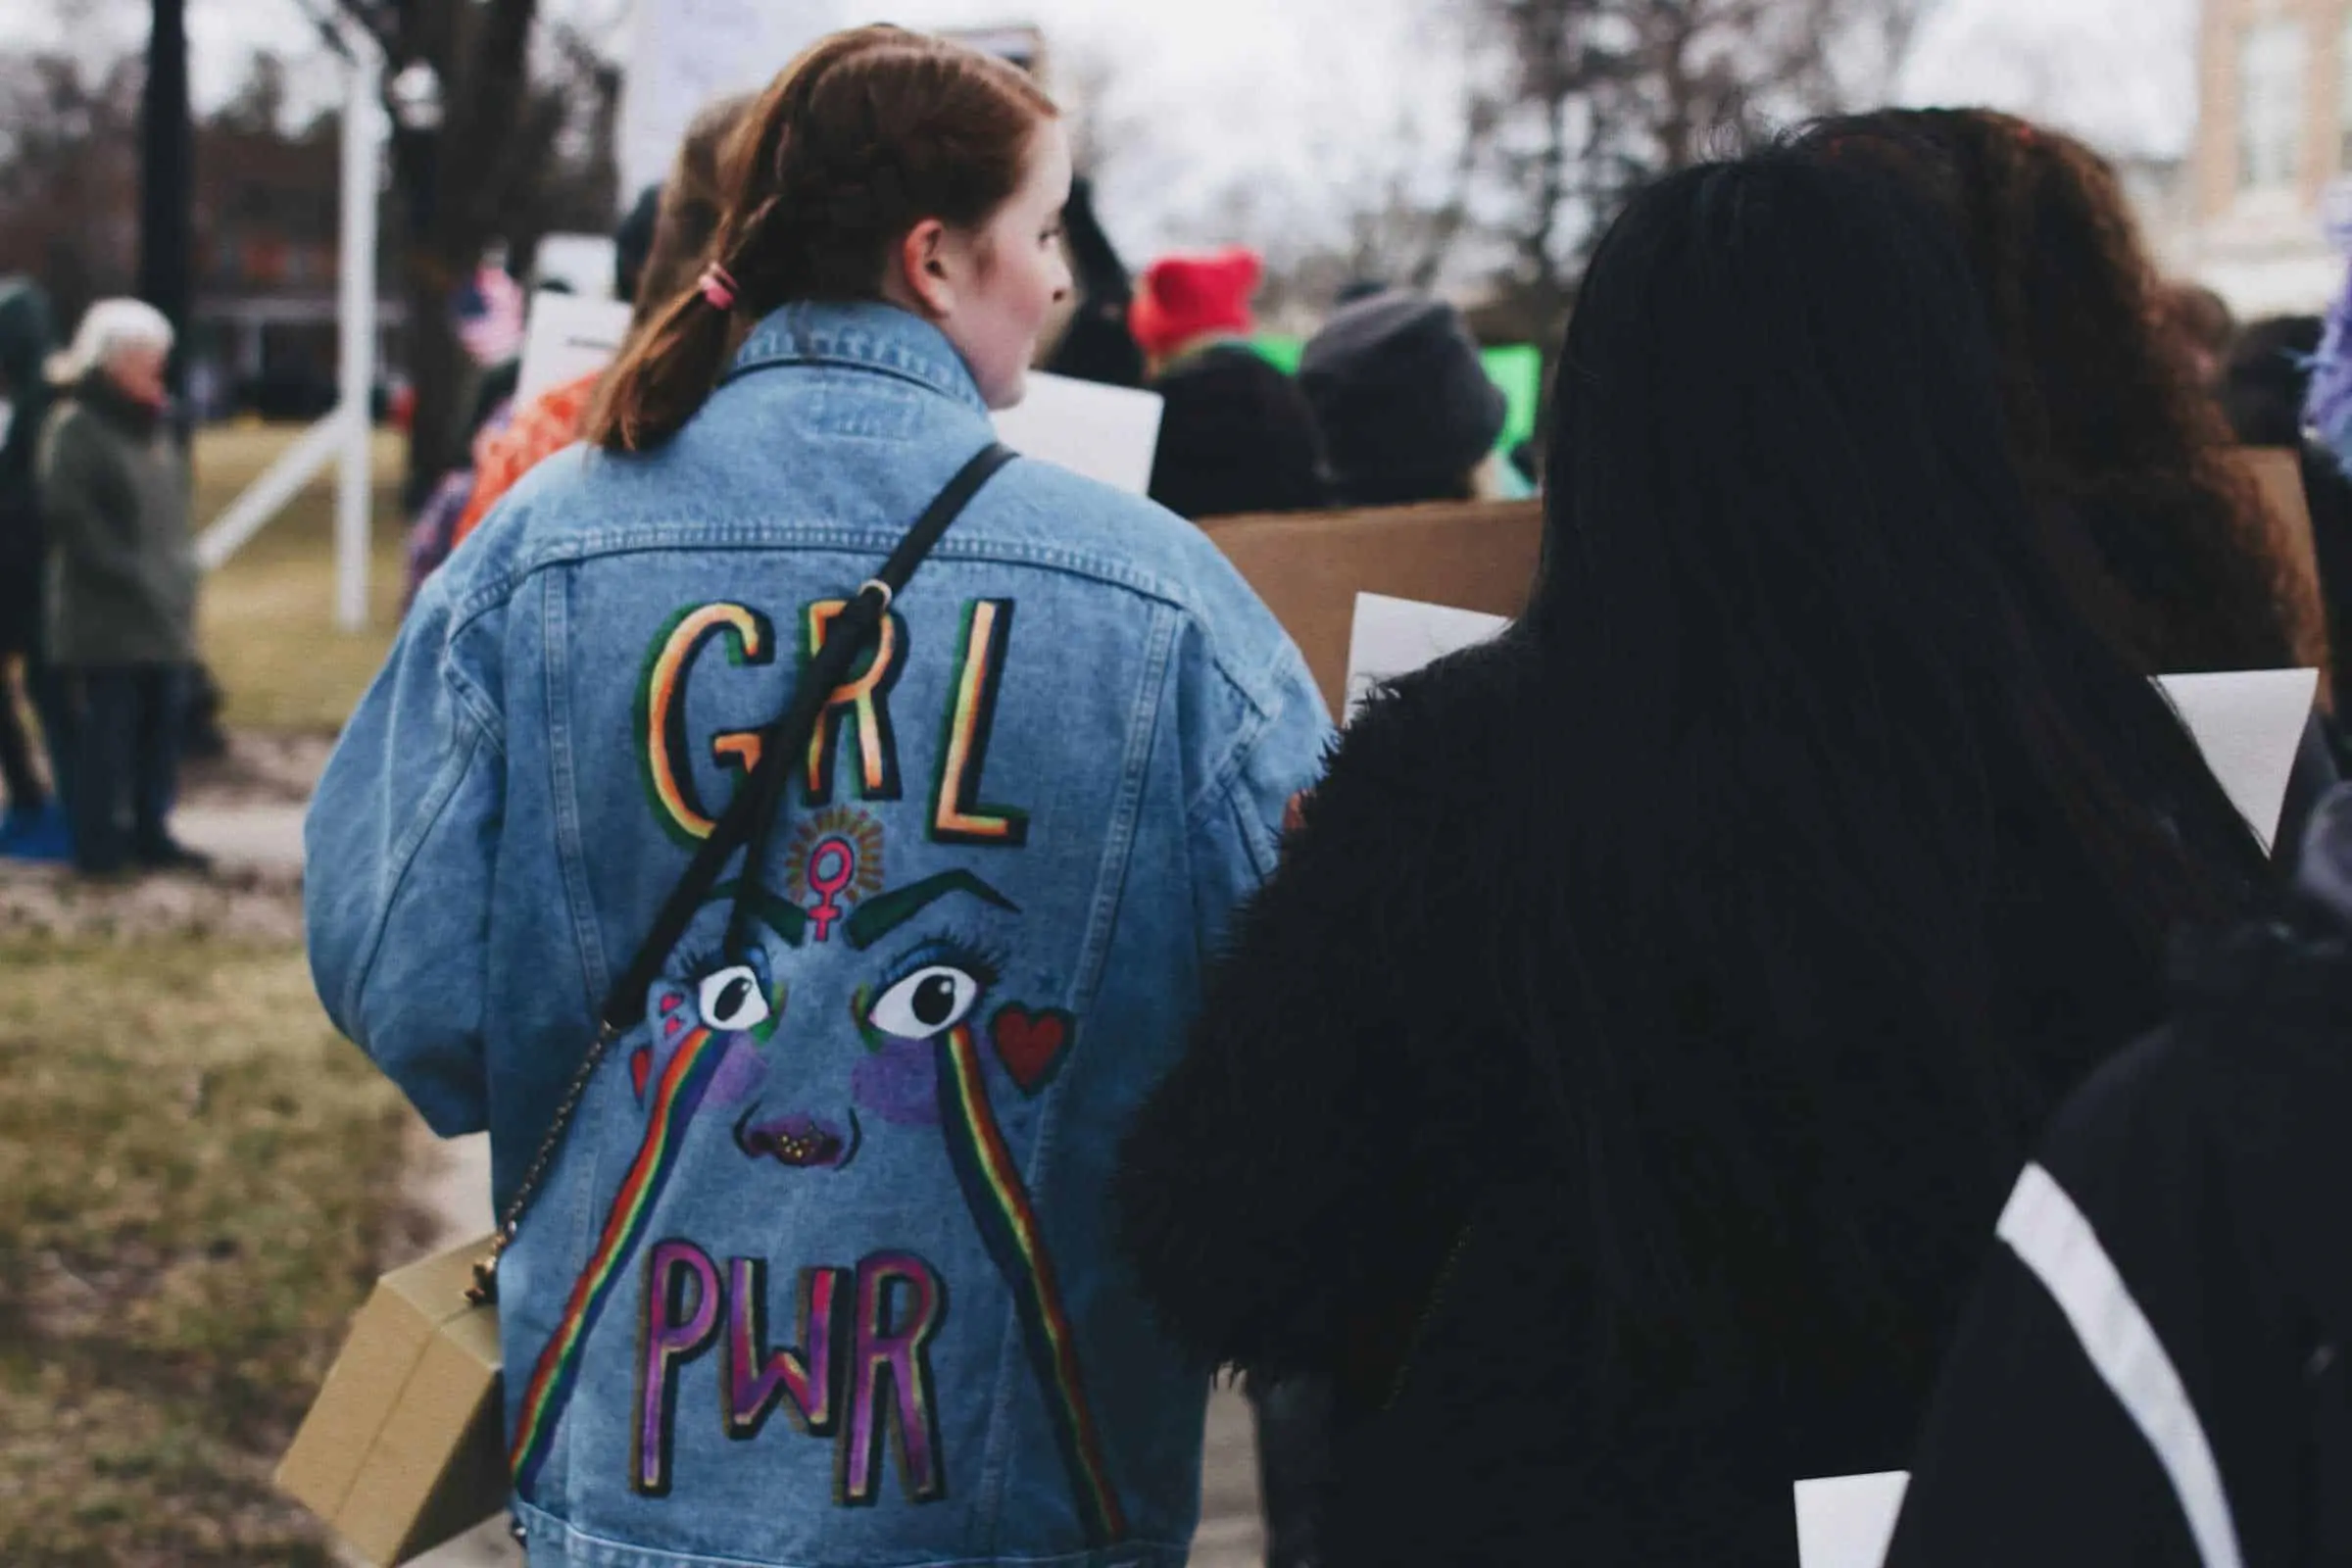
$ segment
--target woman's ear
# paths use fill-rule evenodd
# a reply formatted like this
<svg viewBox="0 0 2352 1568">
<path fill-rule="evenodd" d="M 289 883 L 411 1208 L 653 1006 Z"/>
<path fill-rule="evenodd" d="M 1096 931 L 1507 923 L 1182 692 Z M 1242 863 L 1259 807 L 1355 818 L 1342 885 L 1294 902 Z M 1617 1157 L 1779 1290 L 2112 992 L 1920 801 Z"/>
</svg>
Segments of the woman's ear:
<svg viewBox="0 0 2352 1568">
<path fill-rule="evenodd" d="M 950 236 L 943 220 L 929 218 L 914 226 L 901 243 L 898 260 L 899 279 L 925 315 L 938 319 L 952 314 L 956 298 L 948 256 Z"/>
</svg>

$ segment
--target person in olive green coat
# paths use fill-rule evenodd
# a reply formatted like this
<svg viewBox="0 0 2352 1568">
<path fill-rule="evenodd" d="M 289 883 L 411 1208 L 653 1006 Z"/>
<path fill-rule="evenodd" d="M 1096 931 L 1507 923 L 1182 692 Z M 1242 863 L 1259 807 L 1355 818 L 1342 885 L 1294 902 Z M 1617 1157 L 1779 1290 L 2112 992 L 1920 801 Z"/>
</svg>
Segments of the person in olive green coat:
<svg viewBox="0 0 2352 1568">
<path fill-rule="evenodd" d="M 44 423 L 38 463 L 41 503 L 48 530 L 46 641 L 62 688 L 73 756 L 66 781 L 75 864 L 86 873 L 109 874 L 128 868 L 197 869 L 205 862 L 170 838 L 165 822 L 175 788 L 177 716 L 184 672 L 193 661 L 197 565 L 189 534 L 188 464 L 167 421 L 165 365 L 173 336 L 168 318 L 138 300 L 105 300 L 88 309 L 72 344 L 50 367 L 60 396 Z"/>
</svg>

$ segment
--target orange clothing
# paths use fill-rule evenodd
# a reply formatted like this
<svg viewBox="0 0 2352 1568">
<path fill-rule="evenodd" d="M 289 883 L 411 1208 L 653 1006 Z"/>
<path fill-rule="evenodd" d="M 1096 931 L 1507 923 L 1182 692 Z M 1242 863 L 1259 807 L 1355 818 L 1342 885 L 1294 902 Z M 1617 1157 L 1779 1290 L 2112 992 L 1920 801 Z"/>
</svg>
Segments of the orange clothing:
<svg viewBox="0 0 2352 1568">
<path fill-rule="evenodd" d="M 453 529 L 453 548 L 471 532 L 510 489 L 542 461 L 576 441 L 601 379 L 601 370 L 556 386 L 520 408 L 505 430 L 478 441 L 474 453 L 474 483 L 471 497 Z"/>
</svg>

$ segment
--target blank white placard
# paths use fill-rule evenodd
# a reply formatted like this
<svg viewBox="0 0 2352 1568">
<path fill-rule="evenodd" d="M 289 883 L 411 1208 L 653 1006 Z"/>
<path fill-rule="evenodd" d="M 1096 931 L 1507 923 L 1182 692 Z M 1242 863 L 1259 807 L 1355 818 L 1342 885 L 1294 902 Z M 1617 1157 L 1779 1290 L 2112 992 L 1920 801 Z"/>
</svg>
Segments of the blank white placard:
<svg viewBox="0 0 2352 1568">
<path fill-rule="evenodd" d="M 1796 1482 L 1794 1489 L 1800 1568 L 1881 1568 L 1898 1517 L 1908 1479 L 1908 1472 L 1895 1471 Z"/>
<path fill-rule="evenodd" d="M 1147 494 L 1156 447 L 1163 404 L 1159 394 L 1031 371 L 1022 403 L 994 415 L 999 440 L 1023 456 L 1053 463 L 1134 495 Z"/>
</svg>

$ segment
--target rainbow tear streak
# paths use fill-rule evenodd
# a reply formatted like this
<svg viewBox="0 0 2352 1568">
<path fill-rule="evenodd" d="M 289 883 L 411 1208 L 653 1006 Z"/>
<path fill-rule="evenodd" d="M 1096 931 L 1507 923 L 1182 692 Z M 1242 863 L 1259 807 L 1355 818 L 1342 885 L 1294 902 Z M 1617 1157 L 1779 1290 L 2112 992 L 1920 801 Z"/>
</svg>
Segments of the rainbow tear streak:
<svg viewBox="0 0 2352 1568">
<path fill-rule="evenodd" d="M 559 1323 L 542 1351 L 525 1392 L 510 1456 L 516 1492 L 528 1497 L 577 1373 L 582 1348 L 644 1232 L 648 1218 L 675 1163 L 687 1128 L 725 1050 L 723 1037 L 699 1027 L 682 1040 L 657 1090 L 641 1144 L 610 1209 L 594 1252 L 574 1284 Z"/>
<path fill-rule="evenodd" d="M 1100 1546 L 1121 1542 L 1129 1532 L 1086 1396 L 1074 1338 L 1039 1221 L 988 1098 L 980 1056 L 969 1025 L 960 1024 L 939 1036 L 940 1079 L 954 1091 L 943 1098 L 943 1124 L 951 1156 L 976 1222 L 1012 1295 L 1090 1544 Z"/>
</svg>

